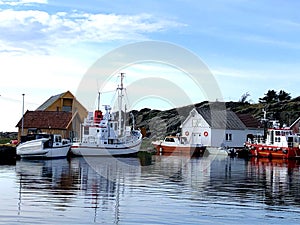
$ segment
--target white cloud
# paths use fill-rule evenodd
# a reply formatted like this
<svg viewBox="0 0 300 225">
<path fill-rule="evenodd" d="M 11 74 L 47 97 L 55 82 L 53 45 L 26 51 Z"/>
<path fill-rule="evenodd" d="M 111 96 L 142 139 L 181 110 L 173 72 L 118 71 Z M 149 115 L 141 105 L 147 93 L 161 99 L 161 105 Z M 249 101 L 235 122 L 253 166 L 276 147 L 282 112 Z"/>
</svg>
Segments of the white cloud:
<svg viewBox="0 0 300 225">
<path fill-rule="evenodd" d="M 0 45 L 3 52 L 29 52 L 48 53 L 52 47 L 62 46 L 69 44 L 80 42 L 100 42 L 118 40 L 137 40 L 146 39 L 146 34 L 150 33 L 159 32 L 172 28 L 185 25 L 173 21 L 156 18 L 149 14 L 127 15 L 105 14 L 93 14 L 74 11 L 69 13 L 63 12 L 59 12 L 51 14 L 45 11 L 31 10 L 15 10 L 7 9 L 0 11 L 0 29 L 4 31 L 0 35 Z"/>
<path fill-rule="evenodd" d="M 48 0 L 0 0 L 0 5 L 6 5 L 15 6 L 19 5 L 32 4 L 47 4 L 48 2 Z"/>
</svg>

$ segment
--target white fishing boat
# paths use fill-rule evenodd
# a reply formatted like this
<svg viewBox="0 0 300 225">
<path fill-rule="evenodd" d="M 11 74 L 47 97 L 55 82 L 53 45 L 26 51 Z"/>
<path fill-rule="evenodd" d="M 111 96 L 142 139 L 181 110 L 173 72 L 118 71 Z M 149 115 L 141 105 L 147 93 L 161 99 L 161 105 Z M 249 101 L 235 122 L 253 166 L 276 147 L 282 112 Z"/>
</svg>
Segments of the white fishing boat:
<svg viewBox="0 0 300 225">
<path fill-rule="evenodd" d="M 72 144 L 71 149 L 72 154 L 82 156 L 104 156 L 129 155 L 137 153 L 139 151 L 142 140 L 142 135 L 139 129 L 135 129 L 134 118 L 132 120 L 134 125 L 130 126 L 126 126 L 124 117 L 127 112 L 122 110 L 122 99 L 124 95 L 123 90 L 124 92 L 123 81 L 124 75 L 125 74 L 121 73 L 121 82 L 117 89 L 118 95 L 118 112 L 111 112 L 112 108 L 108 105 L 105 105 L 105 109 L 106 113 L 103 115 L 101 110 L 95 110 L 94 114 L 90 112 L 82 125 L 81 133 L 81 137 L 79 141 Z"/>
<path fill-rule="evenodd" d="M 70 140 L 66 139 L 62 139 L 62 136 L 58 134 L 47 134 L 41 133 L 43 134 L 32 134 L 22 137 L 21 143 L 17 146 L 16 151 L 17 155 L 18 155 L 22 158 L 57 158 L 66 157 L 70 149 L 71 144 Z"/>
</svg>

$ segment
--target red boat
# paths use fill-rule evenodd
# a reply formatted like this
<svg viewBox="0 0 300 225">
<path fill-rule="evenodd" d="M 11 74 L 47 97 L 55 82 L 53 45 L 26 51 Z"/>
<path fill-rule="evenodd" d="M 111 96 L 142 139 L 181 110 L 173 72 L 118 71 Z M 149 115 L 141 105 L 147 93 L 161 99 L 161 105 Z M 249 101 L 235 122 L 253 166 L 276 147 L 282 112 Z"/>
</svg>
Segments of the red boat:
<svg viewBox="0 0 300 225">
<path fill-rule="evenodd" d="M 250 151 L 251 156 L 261 157 L 276 158 L 286 159 L 293 158 L 300 158 L 300 150 L 299 145 L 300 137 L 288 128 L 271 128 L 267 130 L 267 137 L 265 140 L 261 137 L 257 137 L 250 141 L 245 143 L 246 148 Z"/>
<path fill-rule="evenodd" d="M 181 155 L 198 156 L 203 154 L 205 150 L 204 146 L 200 144 L 189 144 L 186 137 L 176 136 L 166 136 L 164 140 L 157 141 L 153 141 L 152 143 L 156 149 L 158 154 L 172 154 L 176 155 L 180 154 Z"/>
</svg>

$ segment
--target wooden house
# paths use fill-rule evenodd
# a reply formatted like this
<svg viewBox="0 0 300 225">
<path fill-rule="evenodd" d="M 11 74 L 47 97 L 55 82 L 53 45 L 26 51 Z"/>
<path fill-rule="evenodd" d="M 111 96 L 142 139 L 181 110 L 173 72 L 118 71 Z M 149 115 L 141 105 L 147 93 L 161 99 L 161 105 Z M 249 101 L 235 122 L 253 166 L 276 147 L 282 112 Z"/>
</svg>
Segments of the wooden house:
<svg viewBox="0 0 300 225">
<path fill-rule="evenodd" d="M 300 124 L 300 116 L 298 119 L 293 122 L 290 126 L 290 129 L 294 130 L 292 131 L 298 134 L 300 133 L 300 128 L 299 130 Z"/>
<path fill-rule="evenodd" d="M 234 147 L 238 148 L 242 147 L 247 139 L 252 136 L 260 134 L 261 136 L 263 133 L 263 128 L 260 128 L 259 124 L 256 119 L 249 115 L 238 115 L 230 110 L 210 110 L 210 108 L 193 108 L 186 119 L 181 126 L 182 131 L 182 135 L 187 137 L 190 141 L 190 143 L 197 144 L 202 144 L 206 146 L 221 147 Z"/>
<path fill-rule="evenodd" d="M 65 138 L 69 138 L 71 139 L 79 137 L 81 124 L 88 113 L 84 106 L 81 105 L 70 91 L 66 92 L 52 96 L 41 105 L 34 111 L 28 111 L 24 114 L 23 123 L 23 134 L 22 133 L 22 117 L 17 125 L 18 129 L 18 139 L 20 140 L 21 135 L 27 135 L 28 133 L 37 131 L 51 133 L 57 133 L 61 134 Z"/>
</svg>

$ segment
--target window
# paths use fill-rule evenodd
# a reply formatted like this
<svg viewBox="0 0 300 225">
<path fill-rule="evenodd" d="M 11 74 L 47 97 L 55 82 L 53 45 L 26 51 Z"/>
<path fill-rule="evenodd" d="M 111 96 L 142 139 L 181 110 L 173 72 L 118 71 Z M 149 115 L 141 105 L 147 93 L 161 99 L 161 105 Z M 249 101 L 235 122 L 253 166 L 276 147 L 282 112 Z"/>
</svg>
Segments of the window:
<svg viewBox="0 0 300 225">
<path fill-rule="evenodd" d="M 226 133 L 226 141 L 232 141 L 232 134 L 230 133 Z"/>
<path fill-rule="evenodd" d="M 199 119 L 193 119 L 192 122 L 192 126 L 195 127 L 200 127 L 201 125 L 201 120 Z"/>
<path fill-rule="evenodd" d="M 84 135 L 89 135 L 89 127 L 84 127 Z"/>
</svg>

